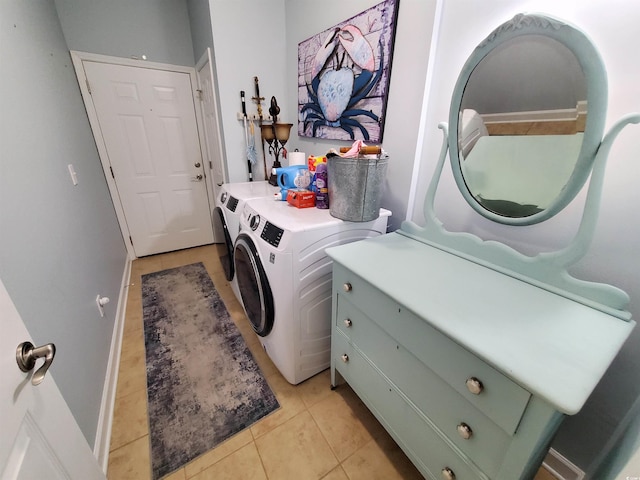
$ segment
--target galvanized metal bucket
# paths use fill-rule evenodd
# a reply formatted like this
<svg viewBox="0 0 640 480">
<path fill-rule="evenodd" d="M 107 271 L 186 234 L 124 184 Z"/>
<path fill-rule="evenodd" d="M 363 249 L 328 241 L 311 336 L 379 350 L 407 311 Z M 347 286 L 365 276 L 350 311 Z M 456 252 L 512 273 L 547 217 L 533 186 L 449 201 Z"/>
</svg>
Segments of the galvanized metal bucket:
<svg viewBox="0 0 640 480">
<path fill-rule="evenodd" d="M 329 207 L 331 216 L 344 220 L 356 222 L 364 222 L 376 219 L 379 215 L 380 203 L 386 177 L 388 162 L 388 155 L 384 155 L 372 158 L 362 156 L 354 158 L 327 157 L 328 171 Z"/>
</svg>

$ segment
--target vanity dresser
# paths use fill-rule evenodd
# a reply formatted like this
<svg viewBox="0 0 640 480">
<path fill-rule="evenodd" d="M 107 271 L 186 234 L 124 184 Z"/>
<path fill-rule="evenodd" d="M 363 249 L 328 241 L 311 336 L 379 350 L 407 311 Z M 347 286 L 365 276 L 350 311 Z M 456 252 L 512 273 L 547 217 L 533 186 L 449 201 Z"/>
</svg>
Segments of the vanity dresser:
<svg viewBox="0 0 640 480">
<path fill-rule="evenodd" d="M 614 286 L 574 279 L 566 270 L 586 253 L 595 227 L 606 158 L 616 134 L 627 124 L 640 122 L 638 113 L 622 118 L 603 139 L 606 104 L 606 72 L 594 45 L 577 28 L 545 15 L 518 15 L 492 32 L 474 51 L 462 70 L 453 95 L 449 123 L 440 125 L 444 135 L 443 149 L 425 199 L 425 226 L 406 221 L 397 232 L 326 250 L 333 261 L 333 289 L 331 382 L 334 389 L 345 379 L 426 478 L 435 479 L 531 479 L 535 475 L 564 416 L 578 413 L 636 324 L 625 309 L 630 298 Z M 572 133 L 493 136 L 490 125 L 469 132 L 462 111 L 472 111 L 483 119 L 482 109 L 470 87 L 484 71 L 497 70 L 489 63 L 530 41 L 555 46 L 579 68 L 578 103 L 589 106 L 586 117 Z M 527 256 L 498 241 L 484 241 L 471 233 L 447 231 L 435 215 L 434 202 L 437 187 L 448 155 L 459 190 L 470 206 L 485 218 L 514 227 L 537 224 L 554 216 L 569 204 L 591 175 L 582 221 L 574 239 L 562 250 Z M 534 170 L 555 168 L 553 162 L 566 161 L 561 174 L 553 170 L 529 173 L 536 151 L 544 151 L 547 142 L 568 147 L 555 149 L 570 158 L 541 159 Z M 534 183 L 564 174 L 557 186 L 543 184 L 546 194 Z M 510 186 L 525 179 L 533 185 L 512 190 Z"/>
</svg>

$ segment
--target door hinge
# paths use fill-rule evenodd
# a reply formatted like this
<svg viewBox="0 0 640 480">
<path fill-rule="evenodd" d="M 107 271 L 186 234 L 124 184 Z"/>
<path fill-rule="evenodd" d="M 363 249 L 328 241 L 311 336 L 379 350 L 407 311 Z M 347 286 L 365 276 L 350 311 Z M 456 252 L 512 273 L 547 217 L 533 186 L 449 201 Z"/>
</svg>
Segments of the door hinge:
<svg viewBox="0 0 640 480">
<path fill-rule="evenodd" d="M 131 236 L 129 236 L 130 244 L 131 242 L 132 247 L 134 246 L 133 241 Z"/>
<path fill-rule="evenodd" d="M 203 99 L 203 91 L 200 89 L 196 89 L 196 93 L 199 100 L 202 101 Z"/>
<path fill-rule="evenodd" d="M 88 91 L 88 92 L 91 96 L 92 92 L 89 81 L 90 80 L 86 79 L 85 80 Z"/>
<path fill-rule="evenodd" d="M 113 169 L 110 165 L 109 168 L 113 179 L 115 179 L 115 177 Z"/>
<path fill-rule="evenodd" d="M 209 163 L 209 167 L 211 171 L 213 167 L 212 166 L 212 161 L 207 162 Z"/>
</svg>

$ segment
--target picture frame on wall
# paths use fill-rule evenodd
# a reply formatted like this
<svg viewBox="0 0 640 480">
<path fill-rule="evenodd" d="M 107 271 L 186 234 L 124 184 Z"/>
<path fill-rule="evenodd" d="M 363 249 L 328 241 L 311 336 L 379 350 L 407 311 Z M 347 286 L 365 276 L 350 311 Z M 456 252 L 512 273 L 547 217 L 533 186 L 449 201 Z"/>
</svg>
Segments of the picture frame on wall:
<svg viewBox="0 0 640 480">
<path fill-rule="evenodd" d="M 399 0 L 386 0 L 298 44 L 298 136 L 348 141 L 361 140 L 371 143 L 381 143 L 383 138 Z"/>
</svg>

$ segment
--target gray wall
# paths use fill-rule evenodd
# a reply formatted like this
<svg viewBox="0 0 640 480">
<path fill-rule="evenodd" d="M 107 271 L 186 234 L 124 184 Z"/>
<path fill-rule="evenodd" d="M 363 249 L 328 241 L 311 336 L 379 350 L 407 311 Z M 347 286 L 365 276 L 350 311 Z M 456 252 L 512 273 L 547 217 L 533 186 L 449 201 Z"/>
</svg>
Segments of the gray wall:
<svg viewBox="0 0 640 480">
<path fill-rule="evenodd" d="M 400 0 L 385 125 L 383 147 L 390 155 L 387 177 L 382 205 L 393 212 L 389 225 L 390 230 L 395 230 L 406 217 L 408 196 L 414 167 L 415 149 L 420 126 L 420 107 L 423 97 L 436 0 Z M 297 111 L 298 100 L 297 93 L 298 43 L 377 4 L 381 0 L 361 0 L 346 2 L 339 0 L 330 0 L 319 2 L 312 0 L 286 0 L 287 24 L 287 110 L 293 113 Z M 325 155 L 330 148 L 351 145 L 349 143 L 305 138 L 293 134 L 290 143 L 290 150 L 297 148 L 309 155 Z M 290 117 L 295 121 L 296 116 Z"/>
<path fill-rule="evenodd" d="M 412 219 L 424 224 L 422 202 L 439 154 L 442 136 L 436 125 L 441 121 L 447 121 L 450 98 L 460 69 L 477 44 L 501 23 L 524 11 L 546 12 L 578 26 L 591 38 L 602 57 L 607 68 L 609 83 L 606 129 L 627 112 L 640 111 L 640 98 L 638 94 L 640 82 L 640 63 L 628 59 L 637 58 L 637 20 L 640 16 L 640 4 L 619 0 L 582 2 L 578 9 L 573 3 L 548 0 L 489 0 L 482 2 L 445 0 L 440 27 L 438 48 L 432 64 L 433 80 L 429 87 L 431 93 L 425 106 L 426 126 L 421 146 L 422 154 Z M 626 291 L 631 297 L 629 308 L 636 321 L 640 316 L 640 226 L 633 208 L 640 203 L 640 190 L 636 187 L 640 174 L 640 143 L 638 139 L 640 127 L 631 125 L 622 132 L 611 150 L 605 180 L 599 219 L 594 240 L 586 256 L 570 270 L 578 278 L 612 284 Z M 640 329 L 636 328 L 581 412 L 565 420 L 552 446 L 586 472 L 596 469 L 601 455 L 640 393 Z M 494 224 L 477 215 L 462 199 L 449 168 L 445 167 L 436 199 L 436 212 L 448 230 L 472 232 L 484 239 L 506 239 L 508 243 L 528 254 L 560 248 L 573 238 L 581 215 L 585 191 L 561 213 L 540 225 L 516 228 Z"/>
<path fill-rule="evenodd" d="M 208 0 L 186 0 L 189 21 L 191 33 L 193 55 L 196 62 L 201 58 L 207 48 L 211 48 L 213 53 L 213 35 L 211 22 L 211 18 Z"/>
<path fill-rule="evenodd" d="M 36 345 L 54 342 L 58 350 L 51 372 L 89 444 L 94 443 L 122 277 L 126 262 L 126 253 L 85 111 L 69 54 L 53 3 L 45 0 L 3 0 L 0 4 L 0 52 L 2 67 L 0 86 L 0 274 Z M 111 297 L 104 319 L 100 317 L 95 301 L 97 294 Z M 73 163 L 80 183 L 73 187 L 67 167 Z"/>
<path fill-rule="evenodd" d="M 191 66 L 195 64 L 186 0 L 108 0 L 54 0 L 69 49 L 126 58 L 146 56 L 149 61 L 176 65 Z"/>
</svg>

